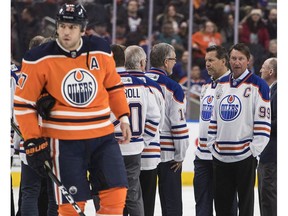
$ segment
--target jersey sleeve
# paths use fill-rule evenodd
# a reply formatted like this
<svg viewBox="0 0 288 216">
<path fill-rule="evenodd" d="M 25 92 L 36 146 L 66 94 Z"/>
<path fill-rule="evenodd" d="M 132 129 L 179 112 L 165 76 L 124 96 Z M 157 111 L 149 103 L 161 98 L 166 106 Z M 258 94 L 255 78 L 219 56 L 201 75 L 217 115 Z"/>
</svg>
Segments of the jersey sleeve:
<svg viewBox="0 0 288 216">
<path fill-rule="evenodd" d="M 163 93 L 158 90 L 157 88 L 151 87 L 150 86 L 151 91 L 152 91 L 154 96 L 156 100 L 156 104 L 158 105 L 160 112 L 161 117 L 159 123 L 159 129 L 161 130 L 164 124 L 165 116 L 165 100 L 163 96 Z"/>
<path fill-rule="evenodd" d="M 160 90 L 153 86 L 149 86 L 151 90 L 153 93 L 154 98 L 148 99 L 149 103 L 148 108 L 148 114 L 150 119 L 156 119 L 152 121 L 154 122 L 147 121 L 154 129 L 156 125 L 154 121 L 156 120 L 156 123 L 159 123 L 157 131 L 152 132 L 156 134 L 152 137 L 148 135 L 150 134 L 146 134 L 146 129 L 148 133 L 150 129 L 145 127 L 144 141 L 145 145 L 145 146 L 141 154 L 141 168 L 142 170 L 146 170 L 155 169 L 160 162 L 161 162 L 160 157 L 161 159 L 160 137 L 160 131 L 162 128 L 164 124 L 165 114 L 165 103 L 163 95 L 163 93 L 159 91 Z M 158 115 L 160 115 L 158 120 L 154 117 Z M 161 87 L 159 85 L 160 89 L 161 91 Z M 150 96 L 151 98 L 151 94 L 149 94 Z M 150 125 L 145 124 L 148 126 Z"/>
<path fill-rule="evenodd" d="M 156 99 L 154 95 L 148 86 L 146 87 L 147 93 L 147 101 L 148 105 L 147 106 L 147 110 L 145 124 L 144 132 L 143 137 L 145 145 L 148 146 L 151 142 L 158 143 L 159 143 L 159 124 L 161 116 L 160 110 L 158 105 L 157 107 L 157 104 Z"/>
<path fill-rule="evenodd" d="M 25 140 L 28 139 L 41 137 L 41 130 L 39 126 L 36 108 L 35 109 L 36 102 L 40 95 L 43 88 L 45 82 L 44 78 L 41 74 L 37 68 L 37 64 L 30 63 L 24 60 L 23 61 L 20 75 L 16 89 L 14 99 L 14 111 L 16 119 L 19 125 L 20 130 Z"/>
<path fill-rule="evenodd" d="M 187 148 L 188 148 L 189 144 L 189 131 L 187 125 L 185 116 L 186 110 L 186 99 L 183 95 L 183 97 L 173 97 L 168 106 L 170 107 L 169 113 L 171 124 L 171 132 L 173 139 L 175 149 L 174 158 L 175 161 L 183 161 L 185 157 Z M 184 93 L 180 85 L 179 84 L 179 88 L 175 91 L 175 96 L 179 93 L 184 94 Z M 179 98 L 183 98 L 181 102 Z"/>
<path fill-rule="evenodd" d="M 259 86 L 259 93 L 255 95 L 256 99 L 255 100 L 256 102 L 255 107 L 254 120 L 253 139 L 251 143 L 250 144 L 250 149 L 254 157 L 258 156 L 264 149 L 268 143 L 269 142 L 271 126 L 271 112 L 269 96 L 269 89 L 268 85 L 265 84 L 267 83 L 263 83 L 263 84 Z"/>
</svg>

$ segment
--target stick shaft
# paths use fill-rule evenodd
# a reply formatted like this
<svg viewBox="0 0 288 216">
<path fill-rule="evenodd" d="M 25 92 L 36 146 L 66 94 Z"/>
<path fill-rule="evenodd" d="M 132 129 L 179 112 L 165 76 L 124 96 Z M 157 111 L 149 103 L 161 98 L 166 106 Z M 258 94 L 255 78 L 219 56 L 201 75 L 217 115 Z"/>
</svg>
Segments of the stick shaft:
<svg viewBox="0 0 288 216">
<path fill-rule="evenodd" d="M 45 161 L 44 167 L 45 165 L 45 170 L 46 170 L 49 176 L 52 180 L 59 188 L 61 192 L 65 197 L 67 200 L 73 207 L 77 213 L 81 216 L 85 216 L 81 209 L 74 200 L 72 196 L 61 182 L 54 174 L 50 167 L 49 162 L 47 161 Z M 15 132 L 23 139 L 22 133 L 21 132 L 18 127 L 11 118 L 11 125 Z"/>
</svg>

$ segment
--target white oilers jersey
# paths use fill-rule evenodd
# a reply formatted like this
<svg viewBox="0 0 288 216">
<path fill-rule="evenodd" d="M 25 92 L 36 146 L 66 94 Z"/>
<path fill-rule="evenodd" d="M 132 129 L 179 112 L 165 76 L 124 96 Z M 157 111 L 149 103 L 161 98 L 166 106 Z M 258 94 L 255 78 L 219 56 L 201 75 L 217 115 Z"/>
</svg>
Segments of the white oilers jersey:
<svg viewBox="0 0 288 216">
<path fill-rule="evenodd" d="M 148 170 L 155 169 L 160 162 L 161 151 L 160 146 L 160 131 L 161 131 L 164 124 L 165 114 L 165 102 L 163 93 L 161 88 L 159 84 L 148 77 L 143 72 L 132 70 L 128 70 L 127 72 L 131 75 L 136 77 L 140 79 L 147 84 L 153 93 L 155 97 L 158 106 L 160 110 L 161 116 L 159 124 L 159 129 L 156 134 L 154 140 L 149 143 L 149 145 L 145 146 L 141 154 L 141 170 Z"/>
<path fill-rule="evenodd" d="M 130 114 L 129 118 L 130 122 L 130 126 L 132 134 L 131 142 L 128 144 L 120 144 L 120 148 L 123 155 L 131 155 L 140 154 L 143 150 L 145 146 L 149 145 L 149 143 L 154 142 L 159 143 L 159 137 L 154 138 L 159 128 L 160 115 L 160 111 L 158 107 L 154 96 L 152 92 L 148 86 L 141 80 L 137 78 L 124 73 L 120 73 L 122 81 L 124 85 L 126 98 L 129 105 L 130 110 Z M 121 139 L 122 137 L 122 133 L 120 127 L 120 123 L 112 114 L 112 121 L 115 127 L 115 137 Z"/>
<path fill-rule="evenodd" d="M 265 81 L 255 74 L 249 73 L 240 81 L 233 80 L 231 75 L 226 76 L 220 80 L 215 90 L 215 102 L 213 112 L 209 126 L 208 137 L 208 142 L 207 146 L 212 153 L 214 157 L 223 162 L 235 162 L 243 160 L 250 156 L 251 154 L 255 157 L 261 153 L 269 141 L 270 133 L 270 114 L 269 87 Z"/>
<path fill-rule="evenodd" d="M 187 149 L 189 145 L 189 133 L 187 125 L 185 116 L 186 110 L 186 99 L 183 91 L 180 85 L 176 82 L 168 77 L 164 70 L 153 68 L 145 75 L 158 83 L 161 87 L 164 94 L 165 100 L 165 115 L 164 124 L 160 133 L 161 158 L 161 162 L 165 162 L 173 160 L 178 161 L 183 161 L 185 157 Z"/>
<path fill-rule="evenodd" d="M 199 126 L 199 130 L 198 145 L 196 150 L 195 153 L 197 157 L 203 160 L 212 160 L 212 155 L 207 146 L 208 129 L 214 105 L 215 97 L 214 95 L 216 86 L 219 79 L 215 81 L 211 81 L 206 84 L 203 85 L 201 90 L 200 99 L 200 105 Z M 230 71 L 229 71 L 224 74 L 224 75 L 220 77 L 220 79 L 230 73 Z"/>
</svg>

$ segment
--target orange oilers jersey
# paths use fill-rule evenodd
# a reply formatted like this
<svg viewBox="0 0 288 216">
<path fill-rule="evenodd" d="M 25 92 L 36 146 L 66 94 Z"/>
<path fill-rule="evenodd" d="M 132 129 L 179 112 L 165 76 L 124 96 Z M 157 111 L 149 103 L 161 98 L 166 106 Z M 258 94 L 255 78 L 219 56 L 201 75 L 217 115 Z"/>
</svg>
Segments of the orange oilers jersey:
<svg viewBox="0 0 288 216">
<path fill-rule="evenodd" d="M 115 68 L 115 63 L 108 43 L 102 39 L 94 36 L 86 37 L 85 35 L 81 40 L 81 44 L 78 50 L 72 51 L 68 51 L 61 47 L 57 40 L 49 42 L 32 49 L 25 54 L 22 64 L 21 73 L 19 80 L 19 85 L 16 90 L 14 101 L 15 114 L 21 130 L 25 139 L 44 136 L 67 140 L 86 139 L 100 137 L 114 132 L 113 124 L 110 121 L 110 113 L 112 110 L 117 118 L 130 114 L 124 91 L 124 87 L 120 77 Z M 36 102 L 43 90 L 45 90 L 57 100 L 52 110 L 48 120 L 39 121 L 35 107 Z"/>
</svg>

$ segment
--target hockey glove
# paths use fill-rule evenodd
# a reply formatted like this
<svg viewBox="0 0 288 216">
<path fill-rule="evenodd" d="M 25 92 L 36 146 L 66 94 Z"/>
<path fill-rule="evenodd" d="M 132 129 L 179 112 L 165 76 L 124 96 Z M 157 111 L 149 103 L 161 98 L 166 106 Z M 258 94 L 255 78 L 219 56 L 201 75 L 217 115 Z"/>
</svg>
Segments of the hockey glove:
<svg viewBox="0 0 288 216">
<path fill-rule="evenodd" d="M 29 139 L 24 142 L 24 147 L 26 155 L 26 158 L 29 166 L 35 170 L 39 175 L 43 177 L 47 177 L 47 173 L 44 166 L 45 161 L 47 161 L 51 164 L 50 148 L 48 143 L 46 139 L 42 137 L 43 138 L 35 138 Z"/>
<path fill-rule="evenodd" d="M 50 94 L 46 93 L 42 94 L 36 103 L 36 108 L 38 113 L 43 119 L 47 120 L 49 118 L 51 109 L 52 109 L 55 104 L 55 100 Z"/>
</svg>

